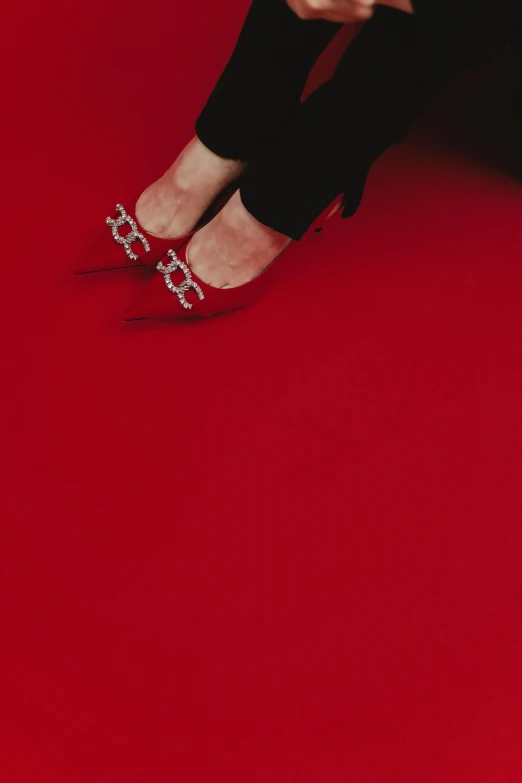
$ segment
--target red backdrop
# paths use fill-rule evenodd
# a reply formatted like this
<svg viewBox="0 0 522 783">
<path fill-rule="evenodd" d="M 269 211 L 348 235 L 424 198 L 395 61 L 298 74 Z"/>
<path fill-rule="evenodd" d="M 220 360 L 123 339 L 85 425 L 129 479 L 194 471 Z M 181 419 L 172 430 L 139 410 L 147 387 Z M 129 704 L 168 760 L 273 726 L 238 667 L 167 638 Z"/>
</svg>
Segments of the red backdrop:
<svg viewBox="0 0 522 783">
<path fill-rule="evenodd" d="M 322 235 L 287 251 L 278 287 L 255 308 L 196 324 L 122 324 L 120 316 L 144 283 L 140 271 L 72 278 L 71 266 L 120 194 L 162 172 L 191 133 L 192 123 L 232 45 L 247 4 L 153 2 L 146 5 L 110 0 L 10 3 L 3 13 L 2 273 L 3 519 L 0 529 L 2 662 L 0 775 L 6 783 L 139 783 L 154 781 L 254 783 L 512 783 L 522 776 L 522 714 L 520 344 L 522 339 L 520 237 L 521 186 L 502 175 L 417 137 L 385 156 L 373 170 L 363 205 L 354 221 L 334 221 Z"/>
</svg>

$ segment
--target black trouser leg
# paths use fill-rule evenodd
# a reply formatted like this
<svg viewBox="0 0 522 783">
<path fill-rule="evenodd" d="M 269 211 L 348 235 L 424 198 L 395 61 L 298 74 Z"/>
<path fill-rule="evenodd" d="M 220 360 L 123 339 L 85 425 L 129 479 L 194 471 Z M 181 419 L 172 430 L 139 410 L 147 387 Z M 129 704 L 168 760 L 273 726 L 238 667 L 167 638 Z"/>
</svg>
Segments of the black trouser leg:
<svg viewBox="0 0 522 783">
<path fill-rule="evenodd" d="M 253 0 L 252 4 L 232 56 L 196 123 L 196 132 L 201 141 L 212 151 L 222 157 L 249 161 L 263 154 L 280 133 L 282 128 L 299 111 L 301 96 L 310 71 L 318 57 L 342 26 L 324 21 L 302 21 L 291 11 L 284 0 Z"/>
<path fill-rule="evenodd" d="M 203 143 L 220 156 L 255 161 L 240 191 L 246 209 L 262 223 L 296 240 L 302 237 L 311 223 L 340 192 L 346 194 L 345 218 L 355 213 L 372 163 L 391 145 L 401 141 L 442 83 L 468 65 L 493 37 L 492 32 L 467 37 L 464 26 L 455 25 L 451 38 L 443 25 L 427 45 L 429 25 L 422 14 L 412 16 L 381 6 L 347 50 L 333 78 L 300 105 L 300 96 L 313 63 L 340 27 L 326 22 L 300 21 L 288 8 L 284 0 L 254 0 L 233 56 L 198 121 L 196 130 Z M 452 26 L 452 15 L 447 14 L 444 22 Z"/>
<path fill-rule="evenodd" d="M 257 163 L 256 168 L 241 188 L 242 200 L 247 210 L 262 223 L 295 239 L 301 238 L 314 219 L 342 192 L 346 196 L 345 217 L 352 215 L 358 207 L 371 165 L 387 147 L 401 141 L 447 75 L 446 71 L 438 77 L 422 69 L 414 17 L 382 6 L 348 48 L 333 78 L 309 97 L 269 150 Z"/>
</svg>

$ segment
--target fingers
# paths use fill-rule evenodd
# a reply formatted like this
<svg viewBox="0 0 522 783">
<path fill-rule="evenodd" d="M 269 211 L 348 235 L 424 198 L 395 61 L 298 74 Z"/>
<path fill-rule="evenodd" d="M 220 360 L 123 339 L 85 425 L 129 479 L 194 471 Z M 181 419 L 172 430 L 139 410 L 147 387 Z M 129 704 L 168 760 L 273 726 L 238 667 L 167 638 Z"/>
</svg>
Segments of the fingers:
<svg viewBox="0 0 522 783">
<path fill-rule="evenodd" d="M 352 5 L 352 12 L 354 15 L 354 21 L 358 22 L 365 21 L 371 18 L 374 12 L 375 0 L 352 0 L 351 7 Z"/>
<path fill-rule="evenodd" d="M 302 19 L 323 19 L 334 22 L 341 23 L 350 23 L 367 21 L 373 14 L 375 0 L 287 0 L 288 6 Z"/>
</svg>

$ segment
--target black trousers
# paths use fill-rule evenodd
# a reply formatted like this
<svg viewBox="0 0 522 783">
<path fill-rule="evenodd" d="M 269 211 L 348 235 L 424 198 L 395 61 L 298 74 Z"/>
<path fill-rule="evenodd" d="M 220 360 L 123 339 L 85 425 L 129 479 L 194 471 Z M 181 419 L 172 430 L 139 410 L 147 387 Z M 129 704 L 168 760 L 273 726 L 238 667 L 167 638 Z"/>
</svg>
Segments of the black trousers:
<svg viewBox="0 0 522 783">
<path fill-rule="evenodd" d="M 253 0 L 234 52 L 196 123 L 196 134 L 208 148 L 219 156 L 251 162 L 250 171 L 240 189 L 244 207 L 260 222 L 292 238 L 300 239 L 317 216 L 341 193 L 345 194 L 344 218 L 353 215 L 358 208 L 371 164 L 391 145 L 399 143 L 440 86 L 466 66 L 484 49 L 488 38 L 478 40 L 476 36 L 467 45 L 465 34 L 444 49 L 444 40 L 434 41 L 432 57 L 422 33 L 426 17 L 417 18 L 384 6 L 378 8 L 372 20 L 366 24 L 348 48 L 332 78 L 301 103 L 301 95 L 311 68 L 341 26 L 324 21 L 302 21 L 290 10 L 284 0 Z"/>
</svg>

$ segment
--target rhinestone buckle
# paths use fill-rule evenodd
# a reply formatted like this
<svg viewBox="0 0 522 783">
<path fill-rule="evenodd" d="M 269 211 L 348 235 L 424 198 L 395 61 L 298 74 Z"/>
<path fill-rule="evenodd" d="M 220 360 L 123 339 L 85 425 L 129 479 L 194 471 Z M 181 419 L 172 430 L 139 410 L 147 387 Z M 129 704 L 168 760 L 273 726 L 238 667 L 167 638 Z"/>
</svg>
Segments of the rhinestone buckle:
<svg viewBox="0 0 522 783">
<path fill-rule="evenodd" d="M 116 211 L 120 213 L 120 216 L 116 218 L 106 217 L 106 223 L 111 229 L 114 240 L 119 244 L 123 245 L 125 251 L 127 255 L 132 261 L 139 261 L 139 256 L 131 250 L 131 244 L 136 241 L 141 241 L 146 253 L 150 251 L 150 245 L 146 238 L 139 230 L 135 220 L 129 215 L 121 204 L 116 204 Z M 124 236 L 120 235 L 118 229 L 126 224 L 130 226 L 130 232 Z"/>
<path fill-rule="evenodd" d="M 185 295 L 191 288 L 195 291 L 200 301 L 204 299 L 204 295 L 199 285 L 193 280 L 190 269 L 187 264 L 179 259 L 174 250 L 169 250 L 167 254 L 171 260 L 166 266 L 161 261 L 156 265 L 156 269 L 164 276 L 165 283 L 170 292 L 176 295 L 181 305 L 186 309 L 192 309 L 193 305 L 186 300 Z M 184 274 L 185 280 L 178 286 L 174 285 L 170 276 L 175 270 L 179 270 Z"/>
</svg>

